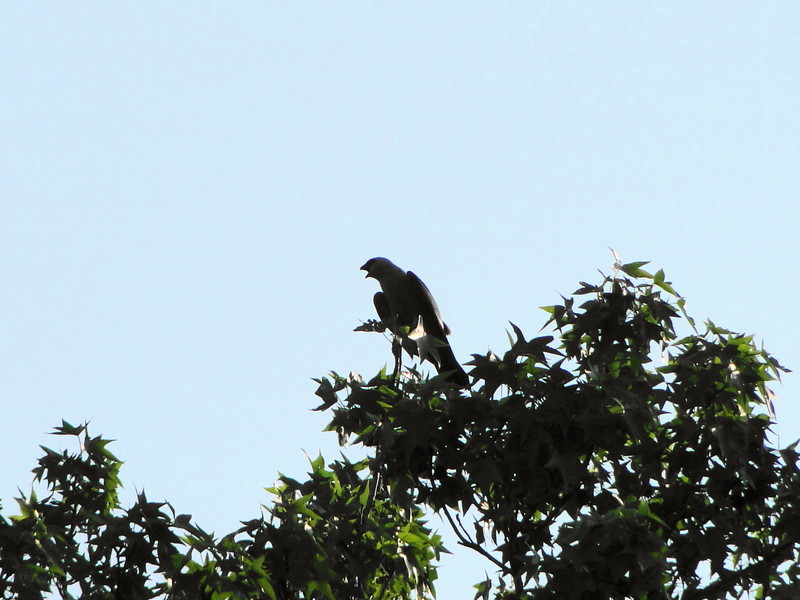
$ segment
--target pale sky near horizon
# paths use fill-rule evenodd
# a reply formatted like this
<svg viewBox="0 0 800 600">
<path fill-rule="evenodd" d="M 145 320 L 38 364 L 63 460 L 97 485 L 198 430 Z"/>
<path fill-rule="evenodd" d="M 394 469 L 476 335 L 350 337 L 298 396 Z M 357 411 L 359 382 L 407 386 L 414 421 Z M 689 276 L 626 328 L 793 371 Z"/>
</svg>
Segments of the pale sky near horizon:
<svg viewBox="0 0 800 600">
<path fill-rule="evenodd" d="M 17 487 L 26 490 L 42 444 L 62 448 L 66 440 L 45 435 L 64 418 L 114 440 L 128 494 L 144 488 L 151 500 L 165 499 L 220 535 L 257 514 L 278 471 L 302 479 L 310 456 L 339 457 L 334 434 L 321 432 L 330 416 L 309 411 L 318 404 L 311 379 L 332 370 L 372 375 L 392 357 L 383 338 L 351 331 L 373 314 L 371 299 L 377 285 L 357 270 L 368 257 L 382 255 L 417 273 L 432 290 L 453 332 L 451 343 L 462 362 L 472 353 L 505 350 L 509 319 L 533 336 L 547 318 L 540 309 L 611 269 L 611 246 L 628 262 L 641 259 L 665 270 L 693 316 L 756 336 L 787 367 L 800 369 L 798 301 L 800 122 L 800 5 L 790 2 L 444 3 L 92 3 L 7 2 L 0 9 L 0 157 L 0 351 L 5 440 L 0 478 L 4 514 L 14 513 Z M 491 566 L 463 551 L 443 558 L 438 597 L 464 599 Z M 797 373 L 775 386 L 781 446 L 800 438 Z"/>
</svg>

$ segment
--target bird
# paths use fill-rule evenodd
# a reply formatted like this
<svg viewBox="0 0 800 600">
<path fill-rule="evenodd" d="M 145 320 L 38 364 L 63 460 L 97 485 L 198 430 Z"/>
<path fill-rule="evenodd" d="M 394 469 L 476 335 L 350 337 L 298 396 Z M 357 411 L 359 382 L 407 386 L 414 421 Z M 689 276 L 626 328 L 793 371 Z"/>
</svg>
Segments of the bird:
<svg viewBox="0 0 800 600">
<path fill-rule="evenodd" d="M 382 290 L 374 295 L 373 302 L 380 319 L 401 341 L 412 340 L 414 344 L 402 344 L 412 356 L 415 349 L 421 360 L 428 360 L 434 365 L 439 373 L 448 373 L 447 380 L 462 387 L 468 386 L 469 378 L 457 360 L 446 338 L 450 333 L 450 328 L 443 322 L 439 308 L 427 286 L 411 271 L 405 271 L 386 258 L 376 257 L 367 261 L 360 269 L 366 271 L 366 278 L 373 278 L 377 280 Z"/>
</svg>

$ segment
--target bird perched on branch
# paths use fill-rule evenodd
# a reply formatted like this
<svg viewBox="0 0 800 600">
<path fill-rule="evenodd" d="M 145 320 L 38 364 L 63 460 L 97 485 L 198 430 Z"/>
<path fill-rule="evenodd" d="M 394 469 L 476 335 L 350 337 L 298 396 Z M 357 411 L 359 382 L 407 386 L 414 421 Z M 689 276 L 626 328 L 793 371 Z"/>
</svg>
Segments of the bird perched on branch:
<svg viewBox="0 0 800 600">
<path fill-rule="evenodd" d="M 371 277 L 379 281 L 382 291 L 375 294 L 373 301 L 379 317 L 401 342 L 409 353 L 419 355 L 421 360 L 427 360 L 433 363 L 439 373 L 448 373 L 447 380 L 464 387 L 469 384 L 468 376 L 456 359 L 454 354 L 446 338 L 450 333 L 448 326 L 443 322 L 438 306 L 426 285 L 412 272 L 407 272 L 397 266 L 386 258 L 377 257 L 369 260 L 360 268 L 366 272 L 366 277 Z"/>
</svg>

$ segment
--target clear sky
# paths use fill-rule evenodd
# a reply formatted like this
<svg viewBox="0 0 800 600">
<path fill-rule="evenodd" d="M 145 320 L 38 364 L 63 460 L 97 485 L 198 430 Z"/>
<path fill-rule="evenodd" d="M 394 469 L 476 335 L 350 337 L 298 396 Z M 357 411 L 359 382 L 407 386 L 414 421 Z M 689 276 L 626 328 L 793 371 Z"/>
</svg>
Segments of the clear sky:
<svg viewBox="0 0 800 600">
<path fill-rule="evenodd" d="M 798 309 L 800 118 L 800 4 L 792 2 L 285 3 L 281 2 L 5 2 L 0 9 L 0 394 L 4 409 L 0 493 L 7 514 L 19 487 L 27 490 L 41 443 L 59 447 L 67 441 L 45 435 L 63 418 L 76 424 L 91 419 L 91 432 L 113 438 L 129 495 L 138 489 L 194 515 L 200 526 L 224 534 L 256 515 L 279 471 L 302 479 L 309 455 L 339 456 L 334 434 L 321 432 L 329 417 L 309 410 L 317 404 L 312 379 L 332 370 L 372 375 L 392 357 L 383 338 L 351 330 L 373 315 L 371 299 L 377 285 L 357 269 L 367 259 L 380 254 L 417 273 L 431 288 L 453 332 L 451 343 L 462 362 L 473 352 L 504 351 L 509 319 L 533 336 L 546 319 L 540 309 L 610 269 L 613 246 L 625 261 L 651 260 L 687 299 L 690 313 L 731 329 L 755 334 L 787 367 L 800 368 Z M 440 598 L 465 598 L 490 566 L 459 551 L 441 568 Z M 775 387 L 781 445 L 800 438 L 797 373 Z"/>
</svg>

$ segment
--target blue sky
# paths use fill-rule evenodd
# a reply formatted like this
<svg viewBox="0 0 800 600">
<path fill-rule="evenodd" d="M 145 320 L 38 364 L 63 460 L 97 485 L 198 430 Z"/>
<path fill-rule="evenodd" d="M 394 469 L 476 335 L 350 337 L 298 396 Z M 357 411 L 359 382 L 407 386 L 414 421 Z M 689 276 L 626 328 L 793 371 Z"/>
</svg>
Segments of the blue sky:
<svg viewBox="0 0 800 600">
<path fill-rule="evenodd" d="M 91 432 L 113 438 L 129 493 L 142 488 L 222 535 L 256 514 L 279 470 L 300 478 L 307 470 L 305 453 L 337 457 L 335 435 L 320 433 L 328 418 L 315 412 L 314 378 L 333 370 L 371 375 L 392 358 L 383 338 L 351 331 L 372 314 L 374 284 L 357 269 L 370 256 L 385 255 L 427 281 L 453 331 L 452 344 L 462 362 L 473 352 L 504 351 L 509 319 L 533 335 L 546 318 L 537 307 L 554 303 L 613 264 L 610 245 L 627 261 L 647 260 L 664 269 L 694 316 L 757 336 L 785 365 L 800 369 L 798 301 L 800 122 L 800 7 L 793 2 L 544 3 L 145 3 L 6 3 L 0 10 L 0 132 L 3 140 L 0 164 L 0 386 L 6 422 L 0 493 L 7 513 L 19 486 L 26 490 L 41 444 L 58 446 L 63 440 L 45 435 L 62 420 L 91 422 Z M 460 551 L 441 568 L 440 598 L 465 597 L 490 566 Z M 780 442 L 785 445 L 800 437 L 796 373 L 776 387 Z"/>
</svg>

